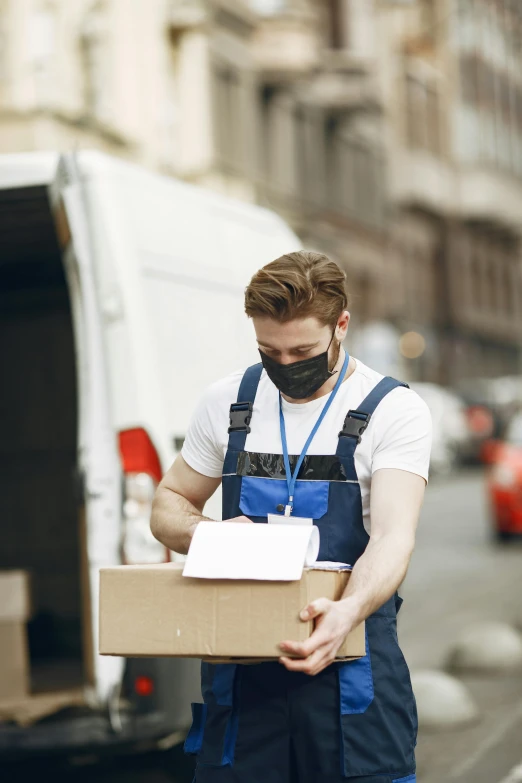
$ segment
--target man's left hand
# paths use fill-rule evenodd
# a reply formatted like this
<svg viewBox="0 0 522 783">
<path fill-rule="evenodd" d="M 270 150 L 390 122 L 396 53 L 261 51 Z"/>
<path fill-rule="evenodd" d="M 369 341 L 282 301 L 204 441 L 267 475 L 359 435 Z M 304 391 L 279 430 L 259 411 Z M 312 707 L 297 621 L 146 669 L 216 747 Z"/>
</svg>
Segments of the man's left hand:
<svg viewBox="0 0 522 783">
<path fill-rule="evenodd" d="M 332 601 L 326 598 L 316 600 L 307 606 L 300 614 L 300 619 L 305 622 L 315 618 L 315 628 L 309 639 L 303 642 L 284 641 L 280 646 L 283 653 L 288 653 L 298 657 L 294 658 L 283 656 L 278 660 L 290 671 L 298 671 L 314 676 L 335 661 L 337 652 L 346 636 L 359 622 L 355 608 L 350 598 L 346 598 L 339 601 Z"/>
</svg>

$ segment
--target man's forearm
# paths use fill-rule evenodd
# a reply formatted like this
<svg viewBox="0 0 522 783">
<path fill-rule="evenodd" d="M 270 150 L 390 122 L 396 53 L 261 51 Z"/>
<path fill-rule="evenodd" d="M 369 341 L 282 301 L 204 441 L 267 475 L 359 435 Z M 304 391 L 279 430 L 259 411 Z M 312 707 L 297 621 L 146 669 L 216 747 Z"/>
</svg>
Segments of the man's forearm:
<svg viewBox="0 0 522 783">
<path fill-rule="evenodd" d="M 167 487 L 159 487 L 153 502 L 150 526 L 154 536 L 168 548 L 181 554 L 187 554 L 193 534 L 197 525 L 200 521 L 209 519 L 185 498 Z"/>
<path fill-rule="evenodd" d="M 399 536 L 395 533 L 371 539 L 364 553 L 356 563 L 342 599 L 347 599 L 346 604 L 354 618 L 353 626 L 364 620 L 386 602 L 395 592 L 405 577 L 413 549 L 414 542 L 410 536 Z"/>
</svg>

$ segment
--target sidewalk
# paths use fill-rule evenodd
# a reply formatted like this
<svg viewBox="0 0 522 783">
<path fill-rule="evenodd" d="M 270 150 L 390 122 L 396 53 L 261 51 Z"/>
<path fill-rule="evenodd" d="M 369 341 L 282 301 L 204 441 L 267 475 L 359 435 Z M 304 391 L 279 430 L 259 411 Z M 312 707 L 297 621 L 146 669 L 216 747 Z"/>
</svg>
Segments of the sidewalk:
<svg viewBox="0 0 522 783">
<path fill-rule="evenodd" d="M 479 708 L 481 715 L 480 722 L 465 729 L 451 730 L 440 732 L 420 731 L 417 749 L 418 783 L 440 783 L 444 781 L 451 783 L 509 783 L 518 783 L 518 779 L 510 780 L 507 776 L 512 769 L 522 763 L 522 672 L 515 676 L 509 675 L 487 678 L 483 677 L 461 678 L 468 687 Z"/>
</svg>

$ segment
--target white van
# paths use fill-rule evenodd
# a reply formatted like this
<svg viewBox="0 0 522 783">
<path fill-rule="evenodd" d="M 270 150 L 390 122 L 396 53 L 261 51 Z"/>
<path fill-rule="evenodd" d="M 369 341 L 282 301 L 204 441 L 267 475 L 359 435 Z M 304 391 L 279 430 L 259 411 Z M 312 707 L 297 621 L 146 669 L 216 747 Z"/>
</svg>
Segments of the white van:
<svg viewBox="0 0 522 783">
<path fill-rule="evenodd" d="M 33 609 L 29 627 L 32 694 L 54 693 L 60 706 L 67 704 L 67 693 L 75 693 L 74 707 L 23 729 L 13 721 L 0 724 L 0 753 L 74 749 L 162 738 L 185 729 L 189 721 L 190 692 L 197 684 L 198 663 L 191 661 L 103 658 L 97 654 L 98 604 L 98 571 L 101 566 L 122 562 L 161 562 L 172 556 L 149 533 L 149 513 L 156 484 L 179 452 L 194 404 L 207 383 L 257 360 L 253 331 L 243 312 L 243 290 L 256 268 L 300 246 L 298 239 L 278 216 L 260 207 L 247 205 L 87 150 L 76 155 L 37 153 L 0 156 L 0 298 L 2 377 L 0 396 L 1 452 L 0 531 L 0 569 L 21 568 L 30 571 Z M 220 497 L 214 497 L 206 512 L 218 516 Z"/>
</svg>

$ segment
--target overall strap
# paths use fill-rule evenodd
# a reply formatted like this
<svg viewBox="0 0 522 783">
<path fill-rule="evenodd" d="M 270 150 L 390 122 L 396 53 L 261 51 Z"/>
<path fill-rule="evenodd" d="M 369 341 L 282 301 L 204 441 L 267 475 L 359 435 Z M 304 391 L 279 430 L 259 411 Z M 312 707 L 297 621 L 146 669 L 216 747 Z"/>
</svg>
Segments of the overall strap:
<svg viewBox="0 0 522 783">
<path fill-rule="evenodd" d="M 343 427 L 339 434 L 337 454 L 341 459 L 349 480 L 357 480 L 353 456 L 357 446 L 361 441 L 362 434 L 366 429 L 373 414 L 378 405 L 387 394 L 394 389 L 401 386 L 409 388 L 408 384 L 397 380 L 387 375 L 373 388 L 357 409 L 348 411 Z"/>
<path fill-rule="evenodd" d="M 244 450 L 247 435 L 250 431 L 250 423 L 252 415 L 254 401 L 263 367 L 261 362 L 248 368 L 244 374 L 238 392 L 237 401 L 230 406 L 230 419 L 228 447 L 223 470 L 224 473 L 229 473 L 231 466 L 227 463 L 231 462 L 230 453 Z"/>
</svg>

